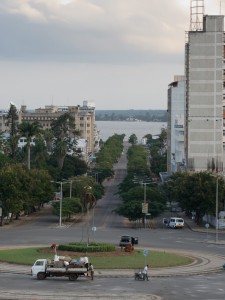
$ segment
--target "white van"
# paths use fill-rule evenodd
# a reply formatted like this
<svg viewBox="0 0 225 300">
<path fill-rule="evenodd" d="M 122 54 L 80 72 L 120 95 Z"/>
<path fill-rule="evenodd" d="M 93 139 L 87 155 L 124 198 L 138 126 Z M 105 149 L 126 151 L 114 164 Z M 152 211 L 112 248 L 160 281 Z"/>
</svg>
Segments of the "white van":
<svg viewBox="0 0 225 300">
<path fill-rule="evenodd" d="M 181 218 L 176 217 L 172 217 L 169 219 L 168 226 L 168 227 L 173 228 L 183 228 L 184 226 L 184 220 Z"/>
</svg>

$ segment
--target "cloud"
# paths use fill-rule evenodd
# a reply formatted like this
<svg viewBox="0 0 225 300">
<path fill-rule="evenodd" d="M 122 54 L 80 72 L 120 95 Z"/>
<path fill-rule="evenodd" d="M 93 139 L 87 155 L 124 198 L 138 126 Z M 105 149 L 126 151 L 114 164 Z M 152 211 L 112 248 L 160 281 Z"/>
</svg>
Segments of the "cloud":
<svg viewBox="0 0 225 300">
<path fill-rule="evenodd" d="M 183 7 L 177 5 L 178 0 L 167 1 L 163 0 L 115 0 L 111 1 L 99 0 L 73 0 L 69 1 L 51 0 L 16 0 L 12 1 L 2 0 L 0 4 L 0 32 L 1 42 L 4 46 L 0 46 L 0 58 L 20 60 L 39 60 L 93 62 L 118 62 L 122 63 L 133 62 L 155 61 L 154 55 L 161 53 L 165 54 L 165 58 L 171 55 L 180 54 L 183 50 L 184 32 L 187 25 L 187 13 Z"/>
<path fill-rule="evenodd" d="M 173 81 L 174 74 L 182 75 L 184 71 L 184 57 L 185 31 L 189 30 L 190 16 L 190 0 L 37 0 L 0 0 L 0 58 L 1 66 L 0 71 L 1 83 L 0 98 L 2 107 L 8 107 L 11 100 L 18 104 L 26 104 L 32 108 L 43 106 L 52 102 L 57 105 L 76 105 L 84 100 L 95 101 L 97 109 L 161 108 L 166 109 L 168 84 Z M 219 14 L 219 1 L 205 0 L 205 14 Z M 222 13 L 225 7 L 222 1 Z"/>
</svg>

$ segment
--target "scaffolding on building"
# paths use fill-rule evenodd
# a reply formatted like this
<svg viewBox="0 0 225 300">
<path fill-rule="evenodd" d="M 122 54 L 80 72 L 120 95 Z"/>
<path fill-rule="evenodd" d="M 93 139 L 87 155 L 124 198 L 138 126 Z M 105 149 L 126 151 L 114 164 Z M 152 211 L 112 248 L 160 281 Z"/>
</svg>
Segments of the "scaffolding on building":
<svg viewBox="0 0 225 300">
<path fill-rule="evenodd" d="M 204 7 L 204 0 L 191 0 L 190 3 L 190 31 L 202 31 L 203 29 L 203 25 Z"/>
</svg>

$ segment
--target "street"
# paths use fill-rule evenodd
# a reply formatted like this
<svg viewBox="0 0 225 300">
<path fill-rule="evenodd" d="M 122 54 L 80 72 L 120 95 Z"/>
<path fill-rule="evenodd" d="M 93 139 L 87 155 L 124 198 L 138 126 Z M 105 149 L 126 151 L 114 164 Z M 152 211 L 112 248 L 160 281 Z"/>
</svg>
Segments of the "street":
<svg viewBox="0 0 225 300">
<path fill-rule="evenodd" d="M 27 275 L 5 274 L 0 274 L 1 290 L 0 299 L 57 299 L 129 299 L 149 299 L 150 295 L 156 295 L 165 300 L 186 300 L 193 299 L 216 300 L 224 300 L 224 295 L 225 291 L 224 284 L 224 273 L 202 276 L 154 278 L 149 281 L 135 281 L 134 278 L 99 278 L 92 281 L 82 277 L 75 282 L 71 282 L 65 278 L 49 278 L 43 281 L 36 280 Z"/>
<path fill-rule="evenodd" d="M 160 225 L 154 229 L 135 229 L 122 217 L 116 215 L 112 212 L 117 206 L 120 200 L 117 194 L 117 185 L 122 180 L 126 173 L 126 156 L 124 153 L 115 167 L 115 177 L 105 183 L 106 189 L 104 197 L 98 201 L 96 208 L 91 212 L 89 221 L 86 219 L 80 222 L 59 228 L 58 220 L 55 216 L 44 214 L 39 217 L 17 227 L 0 227 L 1 243 L 1 247 L 41 245 L 49 246 L 53 243 L 60 244 L 67 242 L 82 241 L 86 241 L 89 235 L 90 241 L 105 242 L 109 242 L 118 245 L 119 241 L 121 235 L 126 235 L 137 236 L 139 240 L 138 248 L 158 249 L 162 251 L 171 250 L 175 252 L 180 250 L 193 254 L 196 252 L 203 254 L 210 254 L 224 256 L 224 244 L 208 243 L 215 240 L 215 236 L 212 232 L 207 234 L 193 231 L 187 227 L 181 230 L 168 229 Z M 181 300 L 198 299 L 221 300 L 225 298 L 224 293 L 224 273 L 222 269 L 220 273 L 202 275 L 184 276 L 155 277 L 151 278 L 149 282 L 135 281 L 133 277 L 132 269 L 130 277 L 112 278 L 96 278 L 92 283 L 84 278 L 80 278 L 75 282 L 71 282 L 67 279 L 63 278 L 52 278 L 42 281 L 36 280 L 27 275 L 4 273 L 0 273 L 1 287 L 1 292 L 0 299 L 84 299 L 124 299 L 151 299 L 149 295 L 156 295 L 165 300 Z M 225 233 L 219 233 L 219 240 L 225 240 Z M 97 227 L 95 232 L 90 229 L 93 227 Z M 26 298 L 22 298 L 22 295 L 27 295 Z"/>
</svg>

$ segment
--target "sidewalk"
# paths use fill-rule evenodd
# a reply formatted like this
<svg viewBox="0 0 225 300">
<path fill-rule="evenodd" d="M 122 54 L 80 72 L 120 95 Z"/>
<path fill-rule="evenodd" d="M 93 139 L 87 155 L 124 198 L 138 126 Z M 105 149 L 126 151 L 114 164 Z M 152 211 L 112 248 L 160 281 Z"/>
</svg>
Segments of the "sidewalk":
<svg viewBox="0 0 225 300">
<path fill-rule="evenodd" d="M 186 218 L 184 217 L 185 224 L 187 225 L 190 230 L 198 232 L 203 233 L 206 235 L 207 243 L 216 244 L 225 245 L 225 241 L 224 239 L 220 239 L 220 234 L 225 233 L 225 229 L 218 229 L 217 233 L 214 227 L 209 227 L 208 229 L 205 227 L 197 225 L 192 219 L 186 217 Z M 211 234 L 215 235 L 215 239 L 212 240 L 208 239 L 208 234 L 213 235 Z M 216 235 L 216 233 L 217 234 L 217 238 Z"/>
</svg>

